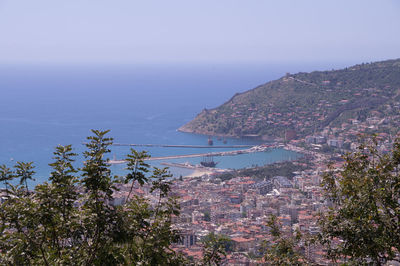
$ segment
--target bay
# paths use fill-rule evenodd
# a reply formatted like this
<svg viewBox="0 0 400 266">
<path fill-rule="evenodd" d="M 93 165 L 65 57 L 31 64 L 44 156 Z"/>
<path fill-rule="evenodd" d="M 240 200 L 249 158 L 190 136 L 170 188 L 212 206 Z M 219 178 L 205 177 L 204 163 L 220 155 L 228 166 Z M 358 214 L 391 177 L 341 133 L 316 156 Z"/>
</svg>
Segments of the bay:
<svg viewBox="0 0 400 266">
<path fill-rule="evenodd" d="M 92 129 L 111 129 L 110 135 L 119 143 L 143 143 L 193 145 L 206 145 L 208 136 L 183 133 L 176 131 L 180 126 L 194 118 L 204 108 L 214 108 L 231 98 L 235 93 L 244 91 L 266 82 L 280 77 L 289 71 L 307 71 L 316 66 L 295 64 L 283 65 L 221 65 L 156 65 L 92 66 L 0 66 L 0 164 L 11 166 L 17 161 L 33 161 L 36 167 L 35 184 L 46 181 L 51 171 L 50 166 L 54 146 L 72 144 L 75 152 L 80 153 L 84 150 L 83 142 Z M 241 168 L 297 158 L 298 154 L 279 149 L 267 152 L 217 158 L 219 168 Z M 161 156 L 209 152 L 215 149 L 196 149 L 158 148 L 146 148 L 152 156 Z M 120 159 L 129 151 L 129 147 L 113 147 L 110 156 Z M 228 144 L 257 144 L 257 141 L 246 139 L 228 139 Z M 113 171 L 117 174 L 123 174 L 123 166 L 113 166 Z M 170 160 L 176 162 L 188 161 L 197 164 L 201 158 L 194 158 L 189 160 Z M 175 175 L 186 174 L 185 170 L 171 169 Z M 77 158 L 76 166 L 81 166 L 82 156 Z M 222 145 L 214 138 L 215 144 Z"/>
</svg>

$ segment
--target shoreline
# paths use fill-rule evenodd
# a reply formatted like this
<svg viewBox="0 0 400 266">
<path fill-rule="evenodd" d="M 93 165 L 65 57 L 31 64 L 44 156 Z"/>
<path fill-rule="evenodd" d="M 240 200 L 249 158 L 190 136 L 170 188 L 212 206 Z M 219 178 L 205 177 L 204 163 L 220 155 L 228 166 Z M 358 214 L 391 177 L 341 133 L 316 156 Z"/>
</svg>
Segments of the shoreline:
<svg viewBox="0 0 400 266">
<path fill-rule="evenodd" d="M 264 135 L 243 135 L 241 136 L 229 134 L 218 134 L 214 132 L 195 131 L 195 130 L 184 128 L 186 126 L 184 125 L 179 128 L 176 131 L 183 133 L 200 135 L 207 136 L 218 137 L 222 137 L 236 139 L 251 139 L 255 140 L 271 142 L 275 143 L 281 141 L 281 139 L 280 138 Z"/>
<path fill-rule="evenodd" d="M 184 133 L 193 134 L 208 136 L 219 137 L 224 137 L 231 138 L 240 139 L 241 137 L 235 135 L 227 134 L 218 134 L 214 133 L 200 132 L 189 129 L 184 128 L 185 125 L 182 126 L 176 130 L 176 131 Z"/>
<path fill-rule="evenodd" d="M 196 177 L 200 176 L 213 174 L 218 173 L 222 173 L 230 171 L 229 169 L 219 168 L 205 167 L 201 165 L 195 165 L 188 163 L 179 163 L 163 162 L 160 164 L 170 167 L 185 169 L 189 169 L 193 171 L 192 173 L 185 175 L 185 177 Z"/>
</svg>

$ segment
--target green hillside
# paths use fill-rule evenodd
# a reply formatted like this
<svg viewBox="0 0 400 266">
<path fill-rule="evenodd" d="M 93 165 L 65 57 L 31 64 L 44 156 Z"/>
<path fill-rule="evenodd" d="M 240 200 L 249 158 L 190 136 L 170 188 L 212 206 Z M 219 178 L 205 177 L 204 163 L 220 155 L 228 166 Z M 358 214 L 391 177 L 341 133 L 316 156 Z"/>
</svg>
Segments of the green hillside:
<svg viewBox="0 0 400 266">
<path fill-rule="evenodd" d="M 254 135 L 265 137 L 283 137 L 285 132 L 294 132 L 299 136 L 304 136 L 319 130 L 328 125 L 332 126 L 351 119 L 356 119 L 363 121 L 370 116 L 395 111 L 392 107 L 400 104 L 400 59 L 357 65 L 340 70 L 326 71 L 318 71 L 307 73 L 288 74 L 280 79 L 272 81 L 243 93 L 237 94 L 224 104 L 214 109 L 202 111 L 196 118 L 180 128 L 179 131 L 213 135 L 222 135 L 239 137 L 249 135 Z"/>
</svg>

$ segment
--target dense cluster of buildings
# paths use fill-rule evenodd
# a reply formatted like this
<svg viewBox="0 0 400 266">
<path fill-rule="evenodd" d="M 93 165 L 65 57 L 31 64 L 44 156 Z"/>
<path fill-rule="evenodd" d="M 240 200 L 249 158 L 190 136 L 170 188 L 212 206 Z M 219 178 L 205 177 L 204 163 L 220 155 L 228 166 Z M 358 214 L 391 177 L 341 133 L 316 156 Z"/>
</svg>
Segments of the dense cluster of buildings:
<svg viewBox="0 0 400 266">
<path fill-rule="evenodd" d="M 395 136 L 394 127 L 399 127 L 400 115 L 395 114 L 400 108 L 400 106 L 387 106 L 391 115 L 385 116 L 378 112 L 374 112 L 372 116 L 361 121 L 356 119 L 349 119 L 341 124 L 328 126 L 317 132 L 299 140 L 294 139 L 287 142 L 285 148 L 309 154 L 311 159 L 308 165 L 308 170 L 293 173 L 294 177 L 277 176 L 271 178 L 256 178 L 249 176 L 238 177 L 224 181 L 213 175 L 208 175 L 174 180 L 172 184 L 172 195 L 179 198 L 181 210 L 181 214 L 173 219 L 174 227 L 178 228 L 182 239 L 174 245 L 174 249 L 196 259 L 202 258 L 202 239 L 211 233 L 225 236 L 230 239 L 232 244 L 224 262 L 228 265 L 255 265 L 262 263 L 265 246 L 274 241 L 267 226 L 267 222 L 271 215 L 276 215 L 281 225 L 284 235 L 291 236 L 298 229 L 304 236 L 313 236 L 319 232 L 318 221 L 318 213 L 330 204 L 324 199 L 321 185 L 321 177 L 327 169 L 327 162 L 341 153 L 359 148 L 360 134 L 378 133 L 380 151 L 385 152 L 390 150 Z M 300 243 L 300 249 L 304 256 L 318 264 L 329 264 L 322 246 Z M 134 193 L 147 197 L 152 201 L 156 201 L 146 186 L 134 188 Z M 115 198 L 117 205 L 127 195 L 123 188 Z M 336 167 L 340 167 L 342 162 L 338 161 Z"/>
<path fill-rule="evenodd" d="M 267 222 L 271 215 L 276 215 L 281 223 L 284 234 L 290 235 L 298 228 L 305 234 L 313 234 L 318 231 L 317 222 L 317 213 L 324 204 L 319 185 L 322 168 L 295 173 L 295 177 L 290 180 L 283 176 L 277 176 L 271 179 L 257 179 L 250 177 L 239 177 L 224 181 L 213 175 L 205 175 L 201 177 L 191 177 L 172 181 L 171 196 L 179 197 L 180 209 L 180 215 L 173 218 L 174 227 L 179 230 L 182 239 L 174 245 L 174 249 L 196 260 L 201 258 L 203 250 L 202 239 L 211 233 L 225 236 L 231 240 L 231 247 L 224 261 L 227 265 L 254 265 L 263 261 L 265 243 L 272 243 L 272 239 Z M 149 199 L 155 205 L 158 199 L 154 193 L 150 193 L 150 186 L 145 184 L 141 187 L 136 185 L 133 189 L 133 194 L 144 196 Z M 323 252 L 319 247 L 307 247 L 304 251 L 308 257 L 320 262 L 324 261 Z M 121 185 L 120 190 L 114 193 L 114 204 L 122 204 L 130 190 L 129 186 Z"/>
<path fill-rule="evenodd" d="M 297 228 L 306 235 L 318 232 L 317 219 L 317 213 L 324 205 L 324 200 L 321 195 L 320 182 L 320 169 L 296 173 L 295 177 L 291 180 L 283 176 L 277 176 L 268 180 L 256 180 L 251 177 L 238 177 L 224 182 L 216 178 L 206 176 L 195 178 L 187 178 L 182 181 L 173 182 L 173 190 L 176 195 L 181 196 L 181 215 L 175 219 L 175 224 L 183 233 L 183 241 L 176 246 L 177 249 L 193 257 L 200 257 L 202 253 L 201 239 L 211 232 L 227 236 L 232 240 L 232 249 L 226 259 L 226 264 L 256 264 L 262 261 L 265 243 L 272 243 L 273 239 L 266 224 L 271 215 L 276 215 L 281 223 L 284 234 L 291 235 Z M 314 261 L 324 262 L 323 251 L 321 247 L 304 247 L 305 255 Z"/>
<path fill-rule="evenodd" d="M 290 235 L 298 228 L 304 235 L 314 234 L 318 231 L 317 220 L 317 213 L 324 205 L 324 201 L 319 184 L 322 168 L 318 169 L 299 172 L 290 180 L 283 176 L 277 176 L 270 179 L 257 179 L 250 177 L 239 177 L 224 181 L 212 175 L 174 180 L 171 187 L 172 195 L 179 197 L 181 212 L 179 216 L 173 217 L 174 228 L 178 228 L 182 239 L 174 245 L 174 249 L 196 259 L 202 258 L 202 239 L 211 233 L 225 236 L 231 240 L 231 246 L 227 256 L 223 262 L 229 265 L 252 265 L 262 262 L 265 249 L 265 244 L 273 242 L 267 222 L 271 215 L 276 215 L 281 223 L 283 234 Z M 303 253 L 310 258 L 321 263 L 324 262 L 323 251 L 320 247 L 304 247 Z M 154 204 L 158 199 L 149 192 L 149 187 L 145 185 L 141 187 L 135 187 L 133 193 L 147 197 Z M 127 187 L 122 187 L 114 196 L 116 204 L 120 204 L 128 191 Z"/>
<path fill-rule="evenodd" d="M 314 236 L 319 230 L 317 221 L 319 212 L 324 210 L 329 204 L 324 198 L 321 186 L 321 177 L 327 169 L 327 162 L 346 151 L 355 150 L 360 146 L 360 136 L 375 133 L 379 140 L 378 149 L 382 152 L 390 151 L 399 126 L 400 116 L 396 114 L 400 106 L 387 106 L 383 107 L 392 115 L 386 115 L 381 112 L 373 112 L 371 116 L 361 121 L 350 118 L 341 124 L 328 126 L 318 132 L 299 140 L 293 139 L 286 144 L 285 148 L 309 154 L 311 159 L 308 170 L 295 173 L 294 177 L 289 179 L 282 176 L 262 180 L 251 177 L 238 177 L 225 182 L 211 176 L 205 176 L 197 178 L 189 178 L 174 183 L 173 191 L 181 198 L 182 215 L 176 221 L 176 226 L 185 232 L 185 239 L 193 239 L 193 241 L 184 241 L 176 247 L 181 251 L 193 257 L 201 257 L 201 251 L 200 240 L 210 232 L 227 236 L 232 239 L 233 247 L 227 258 L 227 264 L 247 265 L 256 264 L 262 262 L 263 244 L 273 242 L 269 229 L 265 224 L 272 214 L 277 216 L 282 227 L 284 234 L 291 235 L 298 229 L 304 235 Z M 323 247 L 318 245 L 307 246 L 304 242 L 300 249 L 307 258 L 319 264 L 328 264 Z M 340 168 L 342 163 L 339 159 L 335 166 Z"/>
<path fill-rule="evenodd" d="M 265 246 L 274 242 L 266 223 L 272 214 L 277 216 L 284 235 L 292 236 L 297 229 L 305 236 L 313 236 L 319 232 L 318 221 L 318 213 L 330 204 L 324 199 L 320 184 L 322 175 L 327 169 L 327 162 L 341 151 L 356 149 L 359 144 L 357 140 L 359 133 L 365 133 L 369 129 L 376 129 L 381 140 L 379 146 L 382 151 L 390 150 L 393 139 L 390 135 L 384 132 L 390 125 L 391 118 L 372 117 L 362 122 L 351 118 L 348 123 L 344 123 L 339 127 L 327 127 L 317 134 L 310 135 L 301 140 L 293 140 L 287 143 L 285 148 L 308 154 L 310 159 L 308 170 L 293 173 L 294 177 L 276 176 L 272 178 L 257 178 L 249 176 L 238 177 L 224 181 L 213 175 L 207 175 L 174 180 L 172 184 L 172 196 L 177 196 L 180 202 L 181 214 L 173 219 L 174 227 L 178 228 L 182 239 L 174 245 L 174 249 L 196 259 L 202 258 L 202 239 L 211 233 L 225 236 L 230 239 L 232 244 L 224 262 L 228 265 L 255 265 L 262 263 Z M 305 257 L 319 264 L 329 264 L 322 246 L 316 245 L 311 246 L 300 242 L 300 250 Z M 154 201 L 146 186 L 134 188 L 134 193 L 145 196 Z M 322 152 L 325 147 L 330 147 L 335 152 Z M 122 193 L 120 198 L 124 198 L 124 189 L 117 193 Z M 338 161 L 336 167 L 340 167 L 342 162 Z M 118 194 L 115 199 L 118 204 Z"/>
<path fill-rule="evenodd" d="M 378 149 L 382 152 L 387 152 L 391 150 L 393 142 L 397 135 L 397 131 L 400 125 L 400 123 L 395 121 L 400 121 L 400 115 L 384 117 L 375 116 L 366 118 L 365 121 L 360 121 L 356 119 L 350 119 L 338 126 L 325 127 L 321 132 L 308 136 L 303 140 L 294 140 L 290 142 L 295 145 L 304 141 L 304 142 L 308 148 L 318 151 L 324 151 L 328 147 L 338 151 L 356 150 L 359 146 L 363 136 L 369 136 L 374 134 L 380 139 Z"/>
</svg>

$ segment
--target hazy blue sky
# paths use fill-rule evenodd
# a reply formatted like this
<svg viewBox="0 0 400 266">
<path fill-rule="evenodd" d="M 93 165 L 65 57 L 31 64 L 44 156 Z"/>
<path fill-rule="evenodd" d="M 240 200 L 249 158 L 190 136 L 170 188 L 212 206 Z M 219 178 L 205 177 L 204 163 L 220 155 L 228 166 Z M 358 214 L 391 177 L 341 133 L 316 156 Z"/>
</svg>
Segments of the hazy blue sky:
<svg viewBox="0 0 400 266">
<path fill-rule="evenodd" d="M 144 63 L 188 63 L 225 62 L 232 63 L 255 62 L 259 63 L 337 61 L 370 61 L 400 57 L 400 0 L 200 0 L 22 0 L 0 0 L 0 63 L 125 63 L 129 64 Z"/>
</svg>

